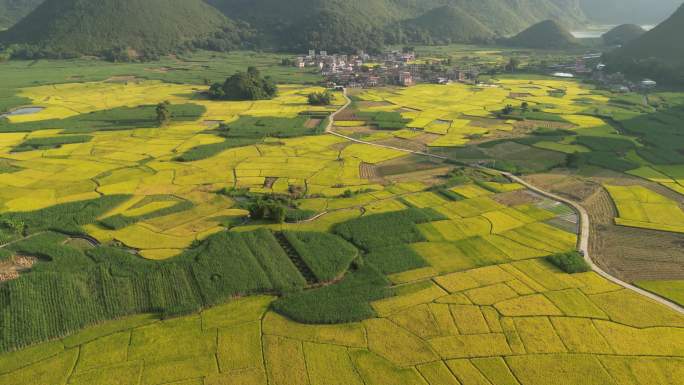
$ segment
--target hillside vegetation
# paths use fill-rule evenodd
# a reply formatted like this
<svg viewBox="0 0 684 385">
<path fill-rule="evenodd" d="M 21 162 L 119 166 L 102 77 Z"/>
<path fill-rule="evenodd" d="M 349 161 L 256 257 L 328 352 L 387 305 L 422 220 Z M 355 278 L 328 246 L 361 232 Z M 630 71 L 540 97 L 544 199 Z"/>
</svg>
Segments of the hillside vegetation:
<svg viewBox="0 0 684 385">
<path fill-rule="evenodd" d="M 146 56 L 171 52 L 185 47 L 198 45 L 207 48 L 218 48 L 238 44 L 241 40 L 237 25 L 230 22 L 217 10 L 200 0 L 104 0 L 95 2 L 78 0 L 47 0 L 32 13 L 0 36 L 0 41 L 9 44 L 30 45 L 34 51 L 39 51 L 48 56 L 101 55 L 128 57 Z"/>
<path fill-rule="evenodd" d="M 646 32 L 642 27 L 634 24 L 624 24 L 616 27 L 606 33 L 602 35 L 602 38 L 607 45 L 623 45 L 632 41 L 638 38 Z"/>
<path fill-rule="evenodd" d="M 563 49 L 570 48 L 577 45 L 577 41 L 568 30 L 555 21 L 551 20 L 547 20 L 534 25 L 515 36 L 504 41 L 508 45 L 527 48 L 544 49 Z"/>
<path fill-rule="evenodd" d="M 474 17 L 460 9 L 452 6 L 444 6 L 432 10 L 414 19 L 406 21 L 403 26 L 407 40 L 412 42 L 445 44 L 458 43 L 487 42 L 492 39 L 495 35 L 493 31 L 484 25 Z"/>
<path fill-rule="evenodd" d="M 331 51 L 347 51 L 359 49 L 374 50 L 382 45 L 403 43 L 480 42 L 494 35 L 513 34 L 538 21 L 551 18 L 563 20 L 569 24 L 575 24 L 586 20 L 575 0 L 519 0 L 514 3 L 504 0 L 483 0 L 479 1 L 459 0 L 426 0 L 418 2 L 409 0 L 353 0 L 349 1 L 329 0 L 293 0 L 286 2 L 275 0 L 207 0 L 229 17 L 247 22 L 258 30 L 261 44 L 276 44 L 280 47 L 299 50 L 313 48 Z"/>
<path fill-rule="evenodd" d="M 681 46 L 680 38 L 684 33 L 684 6 L 681 6 L 669 19 L 622 48 L 607 55 L 609 64 L 616 70 L 621 70 L 633 75 L 653 77 L 662 81 L 684 83 L 684 50 L 676 48 Z"/>
</svg>

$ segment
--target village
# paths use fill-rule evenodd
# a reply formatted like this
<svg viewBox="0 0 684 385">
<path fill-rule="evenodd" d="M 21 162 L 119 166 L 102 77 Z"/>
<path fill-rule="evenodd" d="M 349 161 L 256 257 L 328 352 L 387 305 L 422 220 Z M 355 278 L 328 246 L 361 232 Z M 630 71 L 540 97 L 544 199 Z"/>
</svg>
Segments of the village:
<svg viewBox="0 0 684 385">
<path fill-rule="evenodd" d="M 362 52 L 353 55 L 341 54 L 330 54 L 326 51 L 309 50 L 308 54 L 299 56 L 293 59 L 283 59 L 283 65 L 314 69 L 324 76 L 326 86 L 330 88 L 340 87 L 351 88 L 370 88 L 388 86 L 410 87 L 419 84 L 448 84 L 454 82 L 473 84 L 481 84 L 480 75 L 494 75 L 498 73 L 519 71 L 517 59 L 512 58 L 507 64 L 495 65 L 475 61 L 466 63 L 452 63 L 450 59 L 425 58 L 419 57 L 410 47 L 402 50 L 391 50 L 381 54 L 372 55 Z M 573 56 L 569 56 L 550 63 L 536 63 L 525 68 L 524 72 L 544 73 L 557 78 L 575 78 L 592 83 L 600 88 L 621 93 L 633 91 L 646 91 L 658 86 L 653 80 L 644 79 L 640 82 L 629 81 L 620 73 L 608 73 L 600 53 L 588 52 Z"/>
</svg>

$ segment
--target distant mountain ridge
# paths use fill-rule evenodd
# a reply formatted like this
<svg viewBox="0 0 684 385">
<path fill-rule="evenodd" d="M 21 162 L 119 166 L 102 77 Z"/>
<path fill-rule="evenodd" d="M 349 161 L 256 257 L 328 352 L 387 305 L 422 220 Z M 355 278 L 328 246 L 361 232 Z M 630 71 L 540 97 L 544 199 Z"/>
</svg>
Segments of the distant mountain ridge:
<svg viewBox="0 0 684 385">
<path fill-rule="evenodd" d="M 635 40 L 644 34 L 647 31 L 640 26 L 633 24 L 623 24 L 614 28 L 602 35 L 602 38 L 607 45 L 623 45 Z"/>
<path fill-rule="evenodd" d="M 684 36 L 684 4 L 676 12 L 665 21 L 646 33 L 617 50 L 606 55 L 607 61 L 610 67 L 635 75 L 652 77 L 663 81 L 684 84 L 684 47 L 682 43 L 682 36 Z"/>
<path fill-rule="evenodd" d="M 247 22 L 258 31 L 262 42 L 267 42 L 285 48 L 296 49 L 311 48 L 333 50 L 354 48 L 359 49 L 371 49 L 384 43 L 397 44 L 415 42 L 448 40 L 462 42 L 481 41 L 483 37 L 515 34 L 536 22 L 547 19 L 559 20 L 569 25 L 576 25 L 587 21 L 579 6 L 579 0 L 287 0 L 206 0 L 229 17 Z M 343 41 L 354 41 L 349 44 Z"/>
<path fill-rule="evenodd" d="M 242 45 L 249 36 L 249 45 L 295 51 L 304 51 L 312 48 L 338 52 L 347 52 L 360 50 L 377 51 L 385 44 L 438 43 L 478 43 L 490 41 L 497 37 L 512 35 L 541 20 L 552 19 L 567 25 L 577 25 L 586 21 L 577 0 L 272 0 L 0 0 L 2 2 L 43 3 L 0 37 L 0 43 L 28 45 L 55 53 L 97 54 L 114 49 L 162 53 L 189 46 L 226 49 Z"/>
</svg>

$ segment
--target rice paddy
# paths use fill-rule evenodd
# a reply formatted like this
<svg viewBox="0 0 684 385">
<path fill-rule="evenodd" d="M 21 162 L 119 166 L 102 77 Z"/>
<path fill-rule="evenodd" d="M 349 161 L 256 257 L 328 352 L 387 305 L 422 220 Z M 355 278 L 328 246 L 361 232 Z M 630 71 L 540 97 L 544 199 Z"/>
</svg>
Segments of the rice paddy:
<svg viewBox="0 0 684 385">
<path fill-rule="evenodd" d="M 11 116 L 0 135 L 0 217 L 25 220 L 27 228 L 16 231 L 14 222 L 1 222 L 0 244 L 20 239 L 25 230 L 35 238 L 11 245 L 3 259 L 13 258 L 18 250 L 51 257 L 36 264 L 35 274 L 100 274 L 107 281 L 85 280 L 68 288 L 68 299 L 41 298 L 41 305 L 83 306 L 92 315 L 62 329 L 50 323 L 59 318 L 31 312 L 0 313 L 1 341 L 21 341 L 0 356 L 0 385 L 90 384 L 175 385 L 263 384 L 290 385 L 409 384 L 413 385 L 684 384 L 684 316 L 616 285 L 592 272 L 565 274 L 543 257 L 576 249 L 577 234 L 553 223 L 574 216 L 570 211 L 541 202 L 508 205 L 502 197 L 525 188 L 492 175 L 480 180 L 464 179 L 442 186 L 455 166 L 447 163 L 431 178 L 418 178 L 412 169 L 403 181 L 374 175 L 371 170 L 409 158 L 405 152 L 348 141 L 312 130 L 307 113 L 333 111 L 343 102 L 340 97 L 329 107 L 309 107 L 305 96 L 321 88 L 300 84 L 280 85 L 280 95 L 271 101 L 215 102 L 199 97 L 200 83 L 136 79 L 125 83 L 92 79 L 22 87 L 17 95 L 45 108 L 33 114 Z M 422 85 L 406 89 L 365 91 L 356 96 L 361 100 L 386 101 L 389 105 L 368 108 L 360 121 L 340 121 L 338 127 L 357 129 L 369 124 L 387 131 L 371 139 L 421 141 L 429 148 L 455 147 L 513 132 L 515 123 L 494 118 L 506 104 L 519 104 L 517 93 L 580 133 L 611 136 L 602 120 L 585 114 L 586 103 L 606 103 L 608 98 L 569 81 L 501 79 L 494 87 Z M 620 212 L 617 224 L 679 232 L 677 203 L 644 188 L 607 186 Z M 113 124 L 77 128 L 88 132 L 77 139 L 65 123 L 153 105 L 166 100 L 183 109 L 166 127 Z M 249 219 L 251 198 L 278 196 L 294 209 L 316 213 L 312 219 L 279 222 Z M 641 287 L 680 302 L 679 282 L 640 282 Z M 564 142 L 540 141 L 533 146 L 559 151 L 591 151 L 591 143 Z M 258 132 L 259 140 L 247 143 L 219 135 L 219 123 L 233 124 L 234 135 Z M 76 204 L 78 214 L 65 221 L 35 219 L 36 209 L 60 219 L 61 204 Z M 0 306 L 20 309 L 8 282 L 0 282 Z M 676 184 L 681 176 L 674 167 L 659 167 L 659 183 Z M 68 235 L 90 236 L 99 243 L 76 250 Z M 152 269 L 134 285 L 125 278 L 138 266 Z M 84 302 L 80 294 L 100 290 L 108 301 Z M 30 320 L 31 335 L 20 338 L 16 320 Z M 32 300 L 63 287 L 46 283 L 41 292 L 25 294 Z M 549 91 L 564 88 L 566 97 L 549 96 Z M 25 284 L 34 272 L 28 272 L 13 283 Z M 639 177 L 658 178 L 658 174 L 641 170 Z M 119 300 L 106 295 L 127 292 Z M 37 128 L 13 132 L 17 126 Z"/>
<path fill-rule="evenodd" d="M 684 233 L 684 210 L 674 201 L 647 188 L 640 186 L 615 186 L 607 185 L 606 187 L 617 207 L 620 216 L 614 220 L 616 224 L 625 226 Z"/>
</svg>

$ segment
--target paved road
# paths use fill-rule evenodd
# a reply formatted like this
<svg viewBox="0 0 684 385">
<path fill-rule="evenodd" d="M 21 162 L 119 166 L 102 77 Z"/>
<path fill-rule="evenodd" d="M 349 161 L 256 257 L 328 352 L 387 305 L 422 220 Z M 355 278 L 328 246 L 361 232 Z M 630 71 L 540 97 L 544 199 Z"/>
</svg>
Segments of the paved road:
<svg viewBox="0 0 684 385">
<path fill-rule="evenodd" d="M 579 217 L 580 223 L 580 229 L 578 239 L 578 250 L 583 253 L 584 257 L 587 262 L 595 272 L 612 282 L 618 285 L 649 298 L 670 308 L 684 315 L 684 307 L 619 279 L 611 275 L 596 265 L 591 258 L 589 250 L 590 218 L 586 209 L 579 204 L 573 201 L 541 189 L 533 185 L 521 178 L 512 174 L 492 169 L 479 165 L 471 165 L 474 167 L 501 174 L 510 180 L 516 182 L 537 193 L 550 199 L 564 203 L 572 207 Z M 364 141 L 347 136 L 333 131 L 334 122 L 334 118 L 351 104 L 345 88 L 343 95 L 346 100 L 346 104 L 330 116 L 330 120 L 326 132 L 341 138 L 357 143 L 399 151 L 444 160 L 448 157 L 418 151 Z"/>
</svg>

